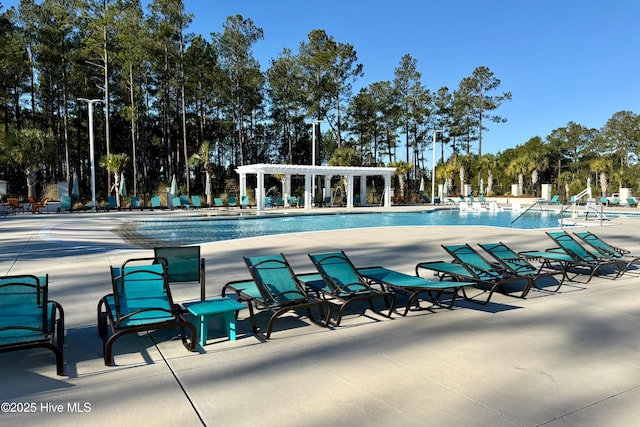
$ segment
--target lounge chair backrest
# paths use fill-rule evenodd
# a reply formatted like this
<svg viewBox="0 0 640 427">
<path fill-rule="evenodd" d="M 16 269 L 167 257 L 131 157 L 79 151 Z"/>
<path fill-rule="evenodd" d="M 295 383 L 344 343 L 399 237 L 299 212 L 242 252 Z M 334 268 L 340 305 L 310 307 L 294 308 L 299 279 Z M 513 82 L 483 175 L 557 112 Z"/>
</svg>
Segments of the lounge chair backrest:
<svg viewBox="0 0 640 427">
<path fill-rule="evenodd" d="M 200 196 L 196 195 L 194 195 L 191 197 L 193 206 L 198 208 L 202 207 Z"/>
<path fill-rule="evenodd" d="M 174 208 L 178 208 L 182 206 L 180 197 L 173 197 L 172 200 L 172 207 Z"/>
<path fill-rule="evenodd" d="M 321 274 L 327 285 L 331 287 L 334 292 L 345 293 L 354 293 L 366 291 L 370 291 L 370 287 L 366 285 L 355 267 L 343 251 L 338 253 L 312 254 L 308 255 L 314 265 Z"/>
<path fill-rule="evenodd" d="M 201 300 L 205 300 L 205 260 L 200 255 L 200 246 L 186 246 L 182 247 L 160 247 L 154 248 L 154 254 L 157 259 L 166 261 L 167 265 L 167 281 L 170 283 L 177 283 L 196 282 L 200 283 L 201 289 Z"/>
<path fill-rule="evenodd" d="M 180 195 L 182 196 L 179 196 L 180 201 L 182 205 L 189 205 L 191 204 L 189 200 L 189 196 L 185 195 Z"/>
<path fill-rule="evenodd" d="M 39 278 L 31 275 L 17 275 L 0 278 L 0 323 L 0 344 L 5 344 L 13 342 L 27 341 L 40 338 L 51 329 L 46 321 L 47 317 L 47 288 L 48 276 Z"/>
<path fill-rule="evenodd" d="M 157 258 L 140 258 L 127 260 L 120 268 L 112 268 L 112 274 L 116 315 L 116 324 L 126 320 L 130 321 L 134 319 L 142 321 L 148 320 L 148 316 L 152 317 L 159 315 L 174 314 L 174 307 L 166 276 L 166 262 L 158 262 Z"/>
<path fill-rule="evenodd" d="M 505 244 L 501 242 L 497 243 L 479 244 L 480 247 L 501 263 L 507 268 L 515 273 L 524 275 L 537 273 L 538 269 L 533 266 Z"/>
<path fill-rule="evenodd" d="M 228 206 L 236 206 L 236 200 L 235 196 L 227 196 Z"/>
<path fill-rule="evenodd" d="M 242 196 L 241 201 L 241 206 L 246 207 L 247 207 L 251 204 L 250 203 L 248 196 L 244 195 L 246 196 Z"/>
<path fill-rule="evenodd" d="M 614 258 L 622 258 L 625 253 L 629 253 L 629 251 L 611 245 L 607 243 L 591 232 L 587 231 L 588 232 L 575 232 L 574 234 L 579 238 L 587 243 L 595 249 L 604 256 Z"/>
<path fill-rule="evenodd" d="M 222 207 L 224 206 L 223 202 L 221 198 L 214 198 L 214 203 L 216 207 Z"/>
<path fill-rule="evenodd" d="M 484 258 L 468 244 L 463 244 L 461 245 L 442 245 L 443 248 L 457 261 L 479 278 L 486 279 L 497 279 L 501 276 L 495 271 L 495 267 Z"/>
<path fill-rule="evenodd" d="M 280 255 L 249 257 L 244 257 L 244 260 L 264 299 L 268 304 L 272 303 L 283 304 L 306 300 L 308 297 L 303 287 L 296 278 L 294 273 L 284 256 Z"/>
<path fill-rule="evenodd" d="M 117 201 L 115 196 L 108 196 L 108 207 L 111 208 L 117 208 Z"/>
<path fill-rule="evenodd" d="M 64 209 L 70 210 L 71 208 L 71 196 L 62 196 L 61 199 L 61 208 Z"/>
<path fill-rule="evenodd" d="M 545 232 L 550 237 L 566 252 L 570 255 L 586 262 L 599 262 L 600 260 L 598 256 L 581 245 L 566 232 L 562 231 L 558 232 Z"/>
</svg>

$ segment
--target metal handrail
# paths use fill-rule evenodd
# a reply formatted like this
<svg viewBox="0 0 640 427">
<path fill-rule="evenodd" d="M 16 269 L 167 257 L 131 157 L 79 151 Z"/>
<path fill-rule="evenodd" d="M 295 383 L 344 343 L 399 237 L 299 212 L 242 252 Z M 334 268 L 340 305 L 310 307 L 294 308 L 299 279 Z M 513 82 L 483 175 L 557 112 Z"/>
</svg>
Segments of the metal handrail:
<svg viewBox="0 0 640 427">
<path fill-rule="evenodd" d="M 510 226 L 512 226 L 514 222 L 515 222 L 527 213 L 536 206 L 541 207 L 543 203 L 547 203 L 547 201 L 536 201 L 519 215 L 514 219 L 511 221 Z M 560 212 L 561 218 L 563 213 L 564 207 L 562 204 Z M 562 228 L 562 224 L 561 222 L 561 226 Z"/>
</svg>

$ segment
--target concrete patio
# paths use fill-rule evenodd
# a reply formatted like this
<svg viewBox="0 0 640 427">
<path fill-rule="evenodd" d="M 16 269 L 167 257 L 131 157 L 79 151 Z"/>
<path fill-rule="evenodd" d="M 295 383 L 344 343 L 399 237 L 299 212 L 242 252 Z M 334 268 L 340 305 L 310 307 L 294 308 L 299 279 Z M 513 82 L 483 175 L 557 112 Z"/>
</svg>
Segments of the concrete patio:
<svg viewBox="0 0 640 427">
<path fill-rule="evenodd" d="M 152 252 L 125 241 L 113 229 L 141 217 L 190 214 L 148 211 L 132 212 L 10 215 L 0 221 L 0 274 L 49 274 L 50 297 L 64 305 L 66 325 L 65 376 L 56 376 L 53 353 L 41 349 L 0 354 L 0 402 L 14 402 L 13 408 L 28 408 L 32 413 L 7 412 L 5 403 L 0 418 L 5 425 L 90 425 L 325 426 L 329 425 L 378 426 L 630 426 L 640 418 L 640 276 L 632 270 L 617 280 L 597 276 L 589 284 L 567 283 L 556 293 L 532 291 L 525 301 L 497 294 L 487 306 L 462 301 L 452 310 L 438 309 L 389 318 L 360 310 L 347 315 L 340 327 L 327 329 L 310 324 L 306 318 L 289 318 L 277 323 L 271 340 L 265 343 L 251 334 L 246 309 L 240 312 L 237 341 L 229 341 L 213 322 L 208 343 L 190 354 L 173 331 L 125 337 L 114 344 L 115 367 L 105 367 L 96 326 L 96 305 L 102 296 L 111 292 L 109 267 L 130 258 L 148 255 Z M 202 255 L 206 258 L 207 296 L 218 296 L 224 283 L 249 277 L 241 257 L 283 252 L 297 273 L 313 271 L 307 252 L 344 250 L 357 265 L 383 265 L 412 275 L 416 262 L 448 259 L 440 244 L 472 243 L 503 241 L 519 251 L 544 249 L 553 245 L 543 231 L 471 226 L 401 227 L 303 233 L 202 244 Z M 601 226 L 595 222 L 590 230 L 611 243 L 640 253 L 640 218 L 615 218 Z M 172 287 L 176 301 L 198 299 L 198 286 Z"/>
</svg>

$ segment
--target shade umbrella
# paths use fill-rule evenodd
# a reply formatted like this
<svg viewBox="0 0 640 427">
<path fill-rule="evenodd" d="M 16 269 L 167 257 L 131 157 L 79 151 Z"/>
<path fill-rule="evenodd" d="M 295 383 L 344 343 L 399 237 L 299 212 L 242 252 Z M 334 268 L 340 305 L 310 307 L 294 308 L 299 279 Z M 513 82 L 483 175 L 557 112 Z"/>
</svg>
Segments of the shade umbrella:
<svg viewBox="0 0 640 427">
<path fill-rule="evenodd" d="M 174 198 L 178 193 L 178 187 L 176 177 L 174 173 L 172 180 L 171 187 L 171 193 Z"/>
<path fill-rule="evenodd" d="M 123 171 L 121 175 L 119 191 L 121 196 L 126 196 L 127 194 L 127 192 L 125 178 L 124 172 Z"/>
<path fill-rule="evenodd" d="M 424 177 L 421 177 L 420 185 L 419 187 L 419 191 L 420 193 L 424 193 L 425 190 Z"/>
<path fill-rule="evenodd" d="M 484 179 L 482 178 L 480 178 L 480 194 L 484 194 Z"/>
<path fill-rule="evenodd" d="M 443 198 L 448 196 L 448 179 L 445 179 L 443 185 L 443 191 L 442 189 L 443 194 L 442 196 Z"/>
<path fill-rule="evenodd" d="M 76 172 L 73 173 L 72 182 L 72 190 L 71 195 L 75 197 L 79 197 L 79 192 L 78 177 Z"/>
</svg>

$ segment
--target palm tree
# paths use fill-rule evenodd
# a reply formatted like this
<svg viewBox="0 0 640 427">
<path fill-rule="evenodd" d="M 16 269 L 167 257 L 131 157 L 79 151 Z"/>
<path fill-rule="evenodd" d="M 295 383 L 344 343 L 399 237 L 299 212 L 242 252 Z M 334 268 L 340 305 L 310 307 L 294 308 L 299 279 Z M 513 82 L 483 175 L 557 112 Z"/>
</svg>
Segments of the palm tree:
<svg viewBox="0 0 640 427">
<path fill-rule="evenodd" d="M 114 175 L 114 183 L 110 190 L 116 192 L 116 199 L 117 207 L 120 208 L 121 206 L 120 195 L 120 177 L 122 172 L 128 164 L 129 158 L 127 154 L 122 153 L 118 154 L 109 154 L 103 157 L 100 162 L 100 166 L 105 168 Z"/>
<path fill-rule="evenodd" d="M 211 181 L 214 176 L 214 166 L 211 161 L 210 146 L 210 141 L 204 141 L 200 146 L 197 152 L 190 157 L 188 161 L 189 166 L 197 167 L 201 165 L 205 174 L 205 191 L 207 198 L 207 202 L 208 206 L 213 206 L 213 194 L 211 190 Z M 208 192 L 206 191 L 207 187 L 210 188 Z"/>
<path fill-rule="evenodd" d="M 596 174 L 596 180 L 599 182 L 601 191 L 601 196 L 606 196 L 606 192 L 608 187 L 608 180 L 606 174 L 606 170 L 611 167 L 611 161 L 612 160 L 600 157 L 590 162 L 590 170 Z"/>
<path fill-rule="evenodd" d="M 400 191 L 400 196 L 403 200 L 405 195 L 406 177 L 411 170 L 414 164 L 403 161 L 396 161 L 391 163 L 387 166 L 396 168 L 395 174 L 398 176 Z"/>
<path fill-rule="evenodd" d="M 51 136 L 38 129 L 23 129 L 15 133 L 9 134 L 5 140 L 0 140 L 1 155 L 7 163 L 13 163 L 18 165 L 22 169 L 26 176 L 28 197 L 36 198 L 37 175 L 42 166 L 46 164 L 51 158 L 55 149 L 55 141 Z"/>
<path fill-rule="evenodd" d="M 524 156 L 520 156 L 513 159 L 509 164 L 507 168 L 507 173 L 512 176 L 517 177 L 518 181 L 518 194 L 513 196 L 518 196 L 523 194 L 524 186 L 524 175 L 529 173 L 533 168 L 532 162 L 528 157 Z"/>
</svg>

